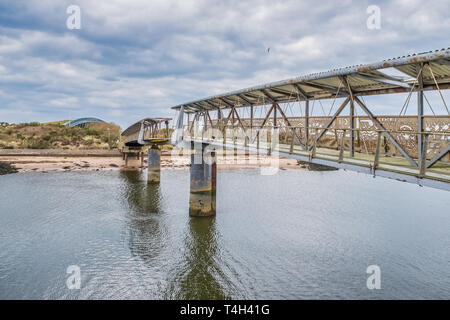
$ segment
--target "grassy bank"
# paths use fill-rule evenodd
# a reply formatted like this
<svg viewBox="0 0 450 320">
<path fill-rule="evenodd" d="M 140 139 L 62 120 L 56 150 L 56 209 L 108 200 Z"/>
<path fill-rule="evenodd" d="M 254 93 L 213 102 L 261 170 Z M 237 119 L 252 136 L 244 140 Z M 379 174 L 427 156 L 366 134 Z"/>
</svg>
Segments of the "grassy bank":
<svg viewBox="0 0 450 320">
<path fill-rule="evenodd" d="M 43 124 L 36 122 L 9 125 L 4 127 L 0 127 L 0 149 L 101 149 L 106 150 L 116 148 L 120 138 L 120 127 L 116 125 L 107 123 L 92 123 L 83 128 L 77 127 L 66 127 L 63 125 L 64 121 L 55 122 Z"/>
</svg>

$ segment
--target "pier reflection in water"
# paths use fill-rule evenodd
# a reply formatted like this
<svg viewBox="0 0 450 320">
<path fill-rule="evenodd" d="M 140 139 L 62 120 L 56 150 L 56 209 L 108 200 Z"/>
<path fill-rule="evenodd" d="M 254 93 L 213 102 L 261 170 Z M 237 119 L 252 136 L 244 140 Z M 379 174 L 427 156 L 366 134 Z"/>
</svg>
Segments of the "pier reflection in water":
<svg viewBox="0 0 450 320">
<path fill-rule="evenodd" d="M 217 262 L 221 258 L 217 242 L 218 237 L 215 217 L 203 217 L 199 218 L 192 218 L 189 222 L 189 233 L 186 235 L 184 243 L 187 249 L 184 256 L 184 266 L 175 278 L 176 282 L 171 284 L 172 290 L 169 290 L 170 296 L 177 299 L 224 299 L 228 298 L 224 292 L 222 286 L 219 281 L 225 281 L 226 278 Z"/>
<path fill-rule="evenodd" d="M 121 171 L 120 176 L 123 183 L 122 194 L 123 192 L 122 200 L 127 202 L 126 204 L 129 208 L 126 221 L 126 229 L 129 239 L 129 245 L 131 253 L 138 256 L 143 259 L 146 263 L 151 264 L 152 260 L 156 259 L 159 253 L 163 250 L 165 242 L 164 235 L 168 233 L 166 226 L 162 223 L 157 215 L 161 213 L 161 207 L 162 198 L 159 184 L 147 184 L 143 178 L 143 174 L 139 171 Z"/>
<path fill-rule="evenodd" d="M 166 298 L 187 299 L 224 299 L 228 298 L 223 291 L 218 279 L 225 278 L 216 262 L 218 250 L 216 223 L 215 217 L 202 217 L 200 218 L 189 218 L 189 228 L 182 237 L 184 249 L 180 250 L 184 253 L 180 262 L 174 270 L 174 278 L 169 281 L 169 287 L 165 294 Z M 160 185 L 155 183 L 147 184 L 143 173 L 135 170 L 120 171 L 120 176 L 123 182 L 123 200 L 127 202 L 129 208 L 127 225 L 130 251 L 141 258 L 145 263 L 150 265 L 158 259 L 159 252 L 163 251 L 169 230 L 167 226 L 160 219 L 165 213 L 163 209 L 163 198 Z"/>
</svg>

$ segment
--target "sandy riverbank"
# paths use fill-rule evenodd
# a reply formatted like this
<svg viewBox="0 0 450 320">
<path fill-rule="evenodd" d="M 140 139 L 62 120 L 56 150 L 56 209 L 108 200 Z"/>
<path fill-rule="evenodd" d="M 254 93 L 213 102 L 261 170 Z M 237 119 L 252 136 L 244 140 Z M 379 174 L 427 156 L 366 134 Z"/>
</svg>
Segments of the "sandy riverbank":
<svg viewBox="0 0 450 320">
<path fill-rule="evenodd" d="M 72 151 L 65 153 L 63 149 L 53 152 L 46 150 L 42 151 L 36 150 L 29 151 L 23 150 L 19 152 L 11 150 L 10 154 L 0 151 L 0 162 L 12 165 L 20 172 L 42 172 L 89 171 L 128 170 L 145 169 L 148 161 L 145 157 L 143 167 L 141 167 L 141 161 L 134 157 L 130 157 L 128 161 L 128 167 L 125 167 L 125 162 L 122 158 L 119 153 L 106 151 L 106 152 L 92 150 L 86 151 L 80 151 L 76 153 Z M 252 154 L 233 157 L 229 156 L 225 158 L 218 154 L 218 170 L 228 170 L 248 168 L 256 168 L 264 166 L 278 166 L 280 170 L 293 169 L 310 169 L 307 165 L 298 163 L 295 159 L 278 158 L 267 156 Z M 178 155 L 174 156 L 169 153 L 163 153 L 161 157 L 161 165 L 162 169 L 187 169 L 190 164 L 190 158 L 189 154 Z"/>
</svg>

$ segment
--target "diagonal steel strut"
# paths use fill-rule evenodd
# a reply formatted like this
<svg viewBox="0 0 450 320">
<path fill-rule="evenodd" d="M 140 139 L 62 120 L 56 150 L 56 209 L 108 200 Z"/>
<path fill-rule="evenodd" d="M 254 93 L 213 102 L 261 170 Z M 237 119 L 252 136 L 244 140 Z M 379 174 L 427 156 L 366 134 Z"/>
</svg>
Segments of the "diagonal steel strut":
<svg viewBox="0 0 450 320">
<path fill-rule="evenodd" d="M 376 125 L 383 133 L 388 139 L 390 139 L 393 144 L 408 161 L 409 163 L 415 167 L 418 167 L 417 163 L 414 161 L 396 140 L 385 128 L 378 119 L 377 120 L 371 112 L 360 99 L 356 96 L 355 95 L 354 99 L 360 106 L 363 110 Z"/>
</svg>

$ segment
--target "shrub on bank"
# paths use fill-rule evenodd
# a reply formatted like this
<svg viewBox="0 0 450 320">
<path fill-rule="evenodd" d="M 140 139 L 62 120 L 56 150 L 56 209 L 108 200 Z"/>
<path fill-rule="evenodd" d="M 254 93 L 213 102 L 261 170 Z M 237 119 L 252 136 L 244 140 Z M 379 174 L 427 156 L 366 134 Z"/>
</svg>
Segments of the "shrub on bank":
<svg viewBox="0 0 450 320">
<path fill-rule="evenodd" d="M 84 128 L 74 127 L 66 127 L 57 123 L 51 123 L 41 124 L 37 122 L 17 124 L 6 127 L 0 127 L 0 149 L 12 148 L 17 149 L 47 149 L 51 148 L 58 149 L 113 149 L 117 147 L 120 137 L 120 127 L 112 124 L 102 123 L 89 125 Z"/>
</svg>

